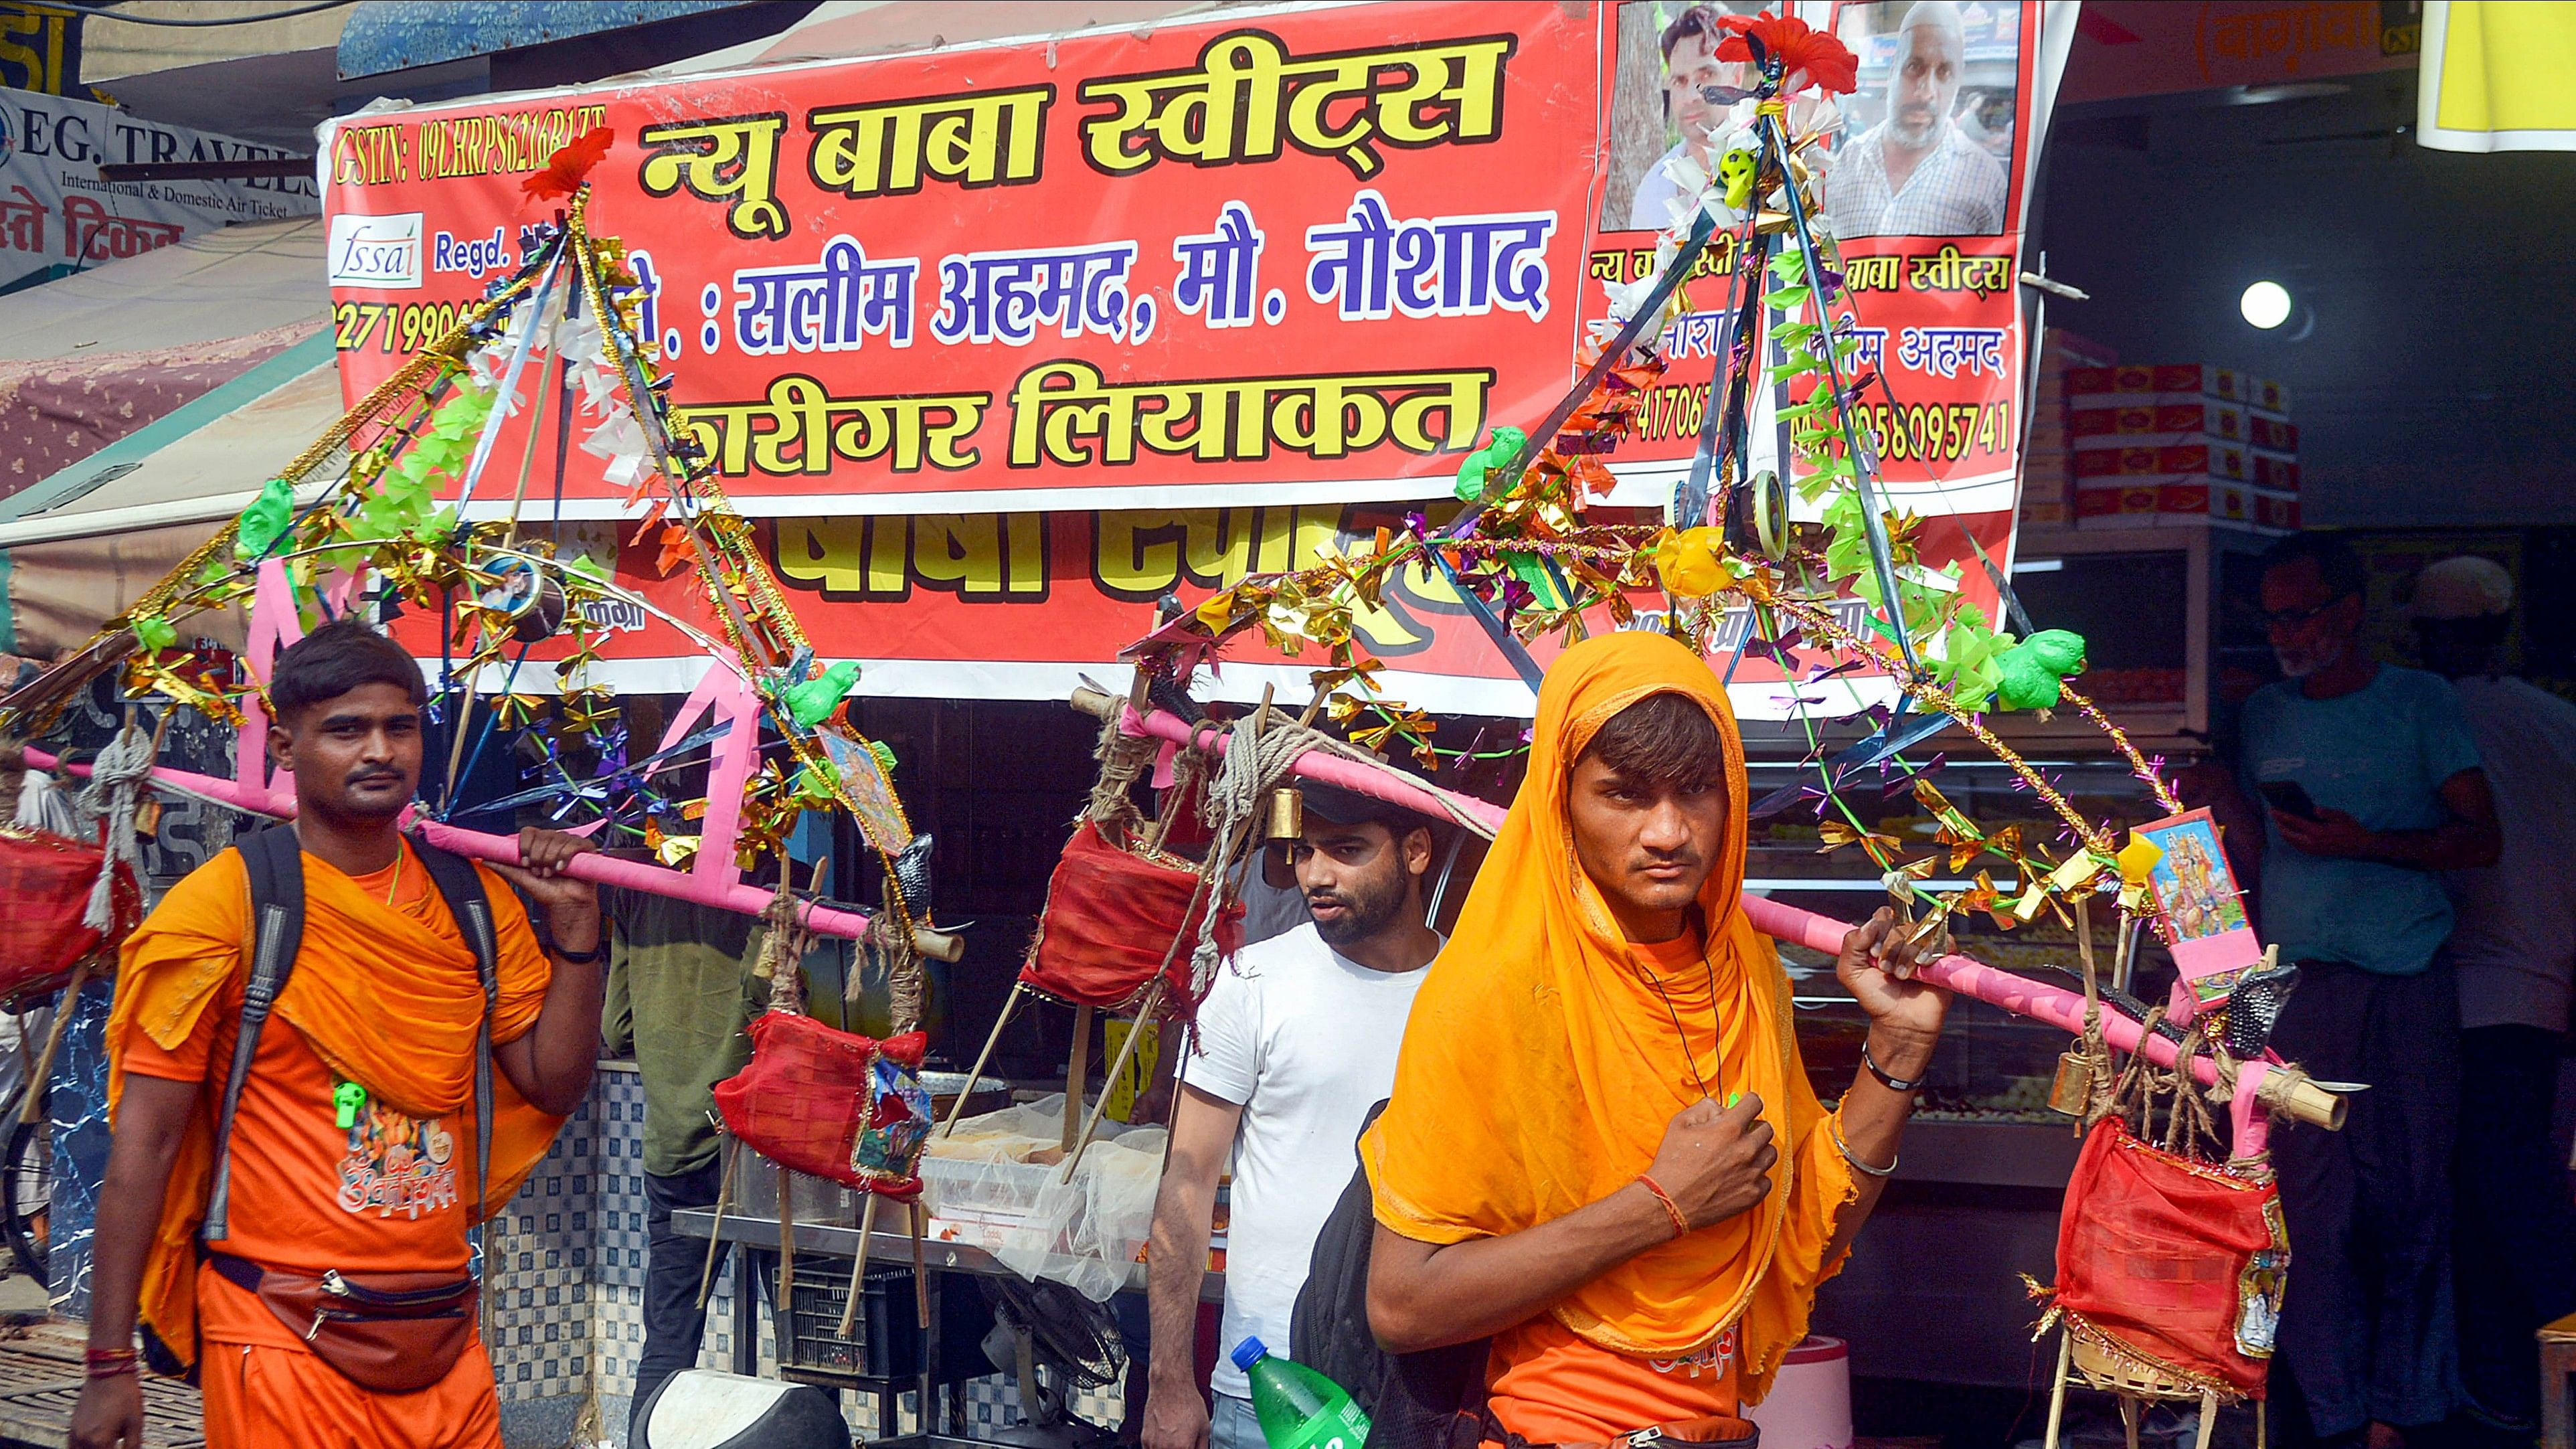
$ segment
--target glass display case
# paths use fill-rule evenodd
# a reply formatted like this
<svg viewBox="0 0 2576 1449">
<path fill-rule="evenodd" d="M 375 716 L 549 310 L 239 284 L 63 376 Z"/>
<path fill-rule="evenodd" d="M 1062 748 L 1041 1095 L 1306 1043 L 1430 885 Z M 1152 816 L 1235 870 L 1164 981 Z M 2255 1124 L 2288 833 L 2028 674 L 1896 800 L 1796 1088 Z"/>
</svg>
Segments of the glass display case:
<svg viewBox="0 0 2576 1449">
<path fill-rule="evenodd" d="M 2208 738 L 2215 718 L 2274 675 L 2258 616 L 2259 559 L 2276 538 L 2237 528 L 2199 524 L 2183 527 L 2134 530 L 2024 530 L 2017 542 L 2012 585 L 2037 625 L 2079 632 L 2089 643 L 2088 667 L 2078 685 L 2140 740 L 2161 749 Z M 2062 741 L 2089 754 L 2099 748 L 2099 733 L 2069 713 L 2050 721 L 2012 719 L 2009 737 Z"/>
<path fill-rule="evenodd" d="M 1927 1079 L 1922 1111 L 1927 1118 L 2064 1123 L 2045 1109 L 2049 1081 L 2070 1039 L 2059 1029 L 1964 999 L 1957 1003 Z M 1877 869 L 1856 845 L 1821 854 L 1822 832 L 1812 810 L 1793 810 L 1754 826 L 1748 865 L 1748 889 L 1821 914 L 1857 923 L 1888 901 Z M 1821 952 L 1785 945 L 1781 952 L 1793 984 L 1802 1049 L 1815 1090 L 1828 1102 L 1838 1097 L 1856 1069 L 1866 1017 L 1834 978 L 1831 960 Z M 1982 912 L 1955 916 L 1952 927 L 1959 951 L 1997 967 L 2079 987 L 2079 953 L 2069 925 L 2044 910 L 2036 921 L 2005 930 Z M 1955 807 L 1990 831 L 2019 823 L 2028 839 L 2058 843 L 2065 827 L 1998 761 L 1952 755 L 1930 777 Z M 2085 816 L 2121 829 L 2166 813 L 2119 758 L 2087 760 L 2033 756 L 2032 761 Z M 1902 858 L 1918 858 L 1933 846 L 1937 823 L 1899 776 L 1885 792 L 1873 781 L 1843 794 L 1865 827 L 1903 842 Z M 2128 988 L 2151 1001 L 2166 991 L 2172 968 L 2160 945 L 2149 939 L 2136 951 Z M 1923 885 L 1932 890 L 1962 889 L 1982 869 L 2009 895 L 2020 885 L 2007 861 L 1991 854 L 1968 864 L 1960 876 L 1940 869 Z M 2115 967 L 2116 920 L 2105 912 L 2094 920 L 2096 958 L 2108 981 Z M 1755 762 L 1752 769 L 1755 796 L 1791 780 L 1796 766 Z"/>
<path fill-rule="evenodd" d="M 2063 1029 L 1960 998 L 1928 1072 L 1921 1107 L 1906 1133 L 1897 1170 L 1849 1265 L 1819 1296 L 1816 1330 L 1850 1340 L 1855 1373 L 1958 1384 L 2021 1386 L 2029 1372 L 2032 1307 L 2021 1280 L 2051 1281 L 2060 1206 L 2078 1146 L 2071 1121 L 2045 1105 L 2058 1060 L 2074 1041 Z M 1877 869 L 1855 845 L 1825 853 L 1815 809 L 1809 805 L 1754 824 L 1747 888 L 1821 914 L 1857 923 L 1888 900 Z M 1839 1098 L 1857 1073 L 1867 1017 L 1836 979 L 1825 953 L 1782 946 L 1793 989 L 1801 1051 L 1813 1088 L 1828 1103 Z M 2080 757 L 2073 738 L 2024 744 L 2029 758 L 2086 817 L 2122 828 L 2166 813 L 2096 731 Z M 1951 803 L 1990 832 L 2018 822 L 2029 839 L 2059 843 L 2063 826 L 2010 772 L 1971 740 L 1952 748 L 1930 777 Z M 1954 921 L 1957 949 L 1990 965 L 2078 988 L 2078 951 L 2070 928 L 2045 912 L 2035 922 L 2005 931 L 1982 913 Z M 1936 823 L 1900 775 L 1849 783 L 1842 794 L 1863 827 L 1903 841 L 1902 859 L 1918 859 L 1935 845 Z M 1750 726 L 1753 793 L 1757 798 L 1814 769 L 1779 757 L 1791 744 Z M 2170 959 L 2150 940 L 2135 960 L 2131 990 L 2153 1000 L 2170 985 Z M 1954 889 L 1983 868 L 2008 892 L 2019 884 L 2007 862 L 1990 854 L 1957 876 L 1940 869 L 1926 885 Z M 2097 964 L 2111 971 L 2118 923 L 2107 912 L 2094 921 Z M 1939 741 L 1908 756 L 1920 766 L 1943 754 Z M 1935 1325 L 1938 1333 L 1912 1332 L 1903 1325 Z"/>
</svg>

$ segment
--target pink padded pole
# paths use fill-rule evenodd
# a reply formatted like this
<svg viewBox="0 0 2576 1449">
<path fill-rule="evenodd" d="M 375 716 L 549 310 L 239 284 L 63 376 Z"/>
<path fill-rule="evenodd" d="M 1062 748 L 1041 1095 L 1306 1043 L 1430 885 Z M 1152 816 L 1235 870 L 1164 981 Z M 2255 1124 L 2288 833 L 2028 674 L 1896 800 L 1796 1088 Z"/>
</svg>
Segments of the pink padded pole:
<svg viewBox="0 0 2576 1449">
<path fill-rule="evenodd" d="M 2075 1034 L 2081 1034 L 2085 1001 L 2080 993 L 2049 986 L 1957 954 L 1919 965 L 1917 978 L 2020 1015 L 2044 1021 Z M 1845 935 L 1853 928 L 1845 923 L 1769 899 L 1747 896 L 1743 904 L 1748 919 L 1765 934 L 1830 954 L 1838 954 Z M 2178 1057 L 2178 1045 L 2164 1036 L 2147 1036 L 2139 1023 L 2106 1004 L 2102 1013 L 2103 1034 L 2112 1046 L 2124 1052 L 2138 1053 L 2142 1039 L 2146 1056 L 2158 1065 L 2170 1068 Z M 2218 1081 L 2215 1060 L 2204 1056 L 2194 1059 L 2195 1075 L 2206 1085 Z"/>
<path fill-rule="evenodd" d="M 565 872 L 575 878 L 752 915 L 761 914 L 774 898 L 771 891 L 641 862 L 613 859 L 601 853 L 584 853 L 567 864 Z M 179 788 L 277 819 L 291 819 L 296 812 L 293 794 L 167 767 L 154 767 L 151 776 Z M 513 865 L 521 863 L 517 838 L 467 830 L 431 819 L 417 822 L 424 838 L 434 845 L 471 858 Z M 817 933 L 849 939 L 864 939 L 872 921 L 869 915 L 800 901 L 800 915 Z M 918 930 L 915 941 L 926 954 L 953 961 L 963 942 L 947 933 Z M 24 751 L 29 765 L 48 770 L 58 768 L 58 756 L 32 747 Z M 90 767 L 74 764 L 69 773 L 86 777 Z"/>
<path fill-rule="evenodd" d="M 2080 1035 L 2085 1009 L 2082 994 L 2040 983 L 1956 953 L 1918 967 L 1918 979 Z M 1291 768 L 1300 776 L 1408 807 L 1436 819 L 1453 819 L 1451 809 L 1481 824 L 1490 836 L 1507 813 L 1501 807 L 1330 754 L 1311 752 L 1298 756 Z M 1749 920 L 1766 935 L 1836 955 L 1852 925 L 1772 900 L 1747 895 L 1743 904 Z M 1075 705 L 1099 716 L 1120 710 L 1122 731 L 1188 744 L 1193 737 L 1189 723 L 1159 709 L 1141 712 L 1096 690 L 1076 693 Z M 2180 1050 L 2172 1040 L 2144 1033 L 2139 1023 L 2114 1008 L 2103 1007 L 2103 1034 L 2121 1052 L 2143 1052 L 2159 1066 L 2172 1067 Z M 2330 1107 L 2339 1126 L 2341 1102 L 2303 1082 L 2301 1091 L 2287 1104 L 2296 1116 L 2321 1123 Z M 2195 1075 L 2205 1084 L 2217 1082 L 2215 1060 L 2202 1055 L 2193 1061 Z M 1198 739 L 1223 754 L 1231 737 L 1202 730 Z M 2265 1075 L 2244 1078 L 2248 1093 Z"/>
</svg>

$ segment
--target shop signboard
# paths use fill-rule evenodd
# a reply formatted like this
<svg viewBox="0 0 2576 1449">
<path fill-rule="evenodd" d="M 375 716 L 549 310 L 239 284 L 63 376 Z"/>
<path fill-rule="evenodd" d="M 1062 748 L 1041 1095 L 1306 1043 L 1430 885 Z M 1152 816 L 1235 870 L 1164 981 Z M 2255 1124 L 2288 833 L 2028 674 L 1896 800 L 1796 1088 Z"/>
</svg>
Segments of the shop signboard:
<svg viewBox="0 0 2576 1449">
<path fill-rule="evenodd" d="M 144 120 L 95 102 L 13 89 L 0 90 L 0 293 L 176 243 L 187 235 L 224 225 L 310 214 L 318 208 L 316 185 L 310 177 L 110 183 L 99 177 L 101 165 L 285 158 L 278 148 Z"/>
<path fill-rule="evenodd" d="M 520 187 L 566 141 L 604 125 L 616 143 L 592 176 L 594 225 L 623 239 L 648 293 L 649 330 L 676 371 L 675 412 L 761 535 L 822 647 L 869 662 L 862 691 L 1033 698 L 1115 673 L 1117 650 L 1147 632 L 1165 595 L 1193 602 L 1249 570 L 1307 566 L 1319 547 L 1448 499 L 1461 458 L 1497 424 L 1533 425 L 1568 388 L 1583 327 L 1647 267 L 1699 92 L 1686 5 L 1298 5 L 1020 42 L 410 109 L 337 121 L 323 134 L 328 208 L 366 268 L 333 279 L 345 389 L 362 396 L 518 262 L 522 226 L 549 213 Z M 1926 560 L 1965 559 L 1971 594 L 1994 597 L 1976 553 L 2008 559 L 2025 340 L 2015 278 L 2035 116 L 2052 84 L 2040 3 L 1803 6 L 1862 56 L 1861 88 L 1832 125 L 1826 190 L 1876 373 L 1868 404 L 1896 506 L 1926 517 Z M 1674 360 L 1638 434 L 1613 457 L 1616 508 L 1661 508 L 1688 467 L 1723 351 L 1724 275 L 1695 279 L 1664 342 Z M 1384 652 L 1420 707 L 1526 713 L 1528 693 L 1434 576 L 1389 610 Z M 576 447 L 557 503 L 550 435 L 522 519 L 562 518 L 648 592 L 688 593 L 610 521 L 634 516 L 633 490 Z M 678 637 L 647 621 L 604 651 L 633 687 L 677 687 L 695 666 Z M 1738 672 L 1750 712 L 1772 715 L 1781 671 L 1757 659 Z M 516 477 L 527 443 L 505 433 L 489 476 Z M 1228 668 L 1220 693 L 1256 692 L 1269 670 Z M 508 490 L 482 489 L 474 510 L 510 507 Z M 1870 691 L 1846 676 L 1835 713 Z"/>
</svg>

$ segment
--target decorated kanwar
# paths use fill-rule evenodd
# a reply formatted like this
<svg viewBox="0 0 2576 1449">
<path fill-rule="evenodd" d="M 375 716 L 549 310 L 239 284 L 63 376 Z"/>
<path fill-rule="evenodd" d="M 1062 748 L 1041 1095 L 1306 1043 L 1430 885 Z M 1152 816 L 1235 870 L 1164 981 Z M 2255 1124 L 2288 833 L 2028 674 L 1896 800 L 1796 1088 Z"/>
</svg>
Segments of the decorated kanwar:
<svg viewBox="0 0 2576 1449">
<path fill-rule="evenodd" d="M 2558 536 L 2480 478 L 2545 476 L 2538 405 L 2441 434 L 2459 476 L 2419 487 L 2420 401 L 2372 382 L 2354 315 L 2402 316 L 2467 387 L 2544 388 L 2550 364 L 2440 258 L 2554 214 L 2492 154 L 2435 247 L 2317 148 L 2513 152 L 2575 134 L 2515 60 L 2567 49 L 2550 7 L 2339 7 L 2201 18 L 2128 0 L 1138 3 L 1106 17 L 1010 6 L 391 7 L 268 3 L 1 18 L 0 305 L 0 1158 L 0 1440 L 103 1449 L 1651 1449 L 1953 1444 L 2421 1449 L 2471 1432 L 2557 1444 L 2576 1361 L 2576 1203 L 2552 1120 L 2576 971 L 2576 739 Z M 2245 236 L 2240 211 L 2368 215 L 2293 268 Z M 98 83 L 138 26 L 210 58 Z M 2196 196 L 2206 247 L 2142 214 L 2157 186 Z M 2401 272 L 2447 300 L 2435 319 L 2368 285 Z"/>
</svg>

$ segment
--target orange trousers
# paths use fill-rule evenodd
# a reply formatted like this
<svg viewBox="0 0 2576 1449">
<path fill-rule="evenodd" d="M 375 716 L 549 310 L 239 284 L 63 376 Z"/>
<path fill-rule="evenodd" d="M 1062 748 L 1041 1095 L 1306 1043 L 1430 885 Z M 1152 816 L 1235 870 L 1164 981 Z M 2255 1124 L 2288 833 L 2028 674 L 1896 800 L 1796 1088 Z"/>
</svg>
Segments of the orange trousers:
<svg viewBox="0 0 2576 1449">
<path fill-rule="evenodd" d="M 305 1349 L 211 1341 L 203 1343 L 201 1381 L 207 1449 L 502 1449 L 495 1379 L 486 1351 L 479 1342 L 468 1349 L 441 1382 L 414 1393 L 382 1394 L 359 1387 Z"/>
</svg>

